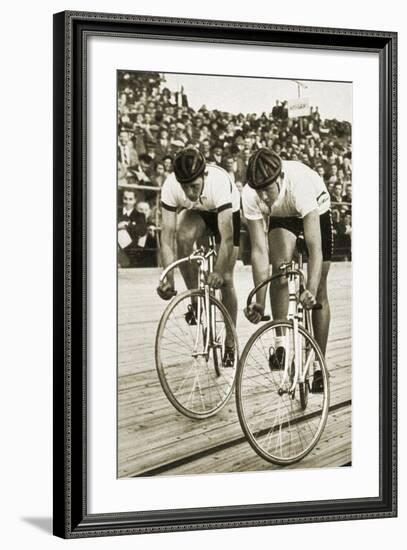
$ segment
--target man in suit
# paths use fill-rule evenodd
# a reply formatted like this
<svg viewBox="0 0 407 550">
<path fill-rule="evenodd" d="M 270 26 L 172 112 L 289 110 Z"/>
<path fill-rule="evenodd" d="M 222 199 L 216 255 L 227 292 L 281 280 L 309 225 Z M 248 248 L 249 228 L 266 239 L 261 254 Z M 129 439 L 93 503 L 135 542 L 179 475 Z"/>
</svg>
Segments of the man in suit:
<svg viewBox="0 0 407 550">
<path fill-rule="evenodd" d="M 130 139 L 130 133 L 126 130 L 122 129 L 119 134 L 118 153 L 118 158 L 123 168 L 127 168 L 135 166 L 138 162 L 138 155 L 133 143 Z"/>
<path fill-rule="evenodd" d="M 245 147 L 241 155 L 237 157 L 236 179 L 244 184 L 246 181 L 246 176 L 247 168 L 251 154 L 251 150 L 249 147 Z"/>
<path fill-rule="evenodd" d="M 124 189 L 123 194 L 123 206 L 119 207 L 117 216 L 118 228 L 118 253 L 119 264 L 123 267 L 137 264 L 137 254 L 139 249 L 144 247 L 147 230 L 145 214 L 136 211 L 136 197 L 135 190 L 131 189 Z"/>
</svg>

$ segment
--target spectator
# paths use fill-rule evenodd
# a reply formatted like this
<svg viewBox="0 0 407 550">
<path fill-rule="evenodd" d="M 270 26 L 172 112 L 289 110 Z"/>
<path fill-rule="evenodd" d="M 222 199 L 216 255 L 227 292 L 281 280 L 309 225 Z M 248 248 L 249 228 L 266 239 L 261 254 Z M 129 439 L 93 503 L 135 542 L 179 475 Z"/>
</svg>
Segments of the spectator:
<svg viewBox="0 0 407 550">
<path fill-rule="evenodd" d="M 274 151 L 276 153 L 280 155 L 282 151 L 282 149 L 281 144 L 277 141 L 275 141 L 272 148 Z"/>
<path fill-rule="evenodd" d="M 334 183 L 330 182 L 328 182 L 327 185 L 327 189 L 331 198 L 332 201 L 333 199 L 334 187 Z"/>
<path fill-rule="evenodd" d="M 342 201 L 342 184 L 340 183 L 334 183 L 333 187 L 333 191 L 331 197 L 332 201 L 335 203 L 341 203 Z M 333 183 L 331 180 L 330 183 Z"/>
<path fill-rule="evenodd" d="M 129 174 L 126 165 L 122 163 L 118 159 L 118 168 L 117 166 L 118 174 L 118 186 L 120 187 L 127 186 L 129 177 L 128 179 Z M 117 157 L 120 157 L 119 153 Z"/>
<path fill-rule="evenodd" d="M 158 187 L 162 187 L 163 184 L 167 176 L 164 165 L 164 162 L 156 162 L 154 172 L 152 176 L 152 184 Z"/>
<path fill-rule="evenodd" d="M 221 146 L 217 145 L 215 145 L 212 150 L 212 153 L 208 161 L 219 166 L 222 166 L 223 154 L 223 150 Z"/>
<path fill-rule="evenodd" d="M 169 155 L 168 155 L 163 158 L 163 162 L 165 174 L 166 176 L 172 172 L 173 170 L 173 157 Z"/>
<path fill-rule="evenodd" d="M 236 172 L 235 167 L 235 162 L 233 157 L 231 156 L 230 156 L 225 159 L 224 168 L 233 182 L 237 181 L 236 180 L 235 176 Z"/>
<path fill-rule="evenodd" d="M 318 174 L 325 182 L 326 184 L 325 176 L 325 172 L 324 167 L 320 164 L 316 167 L 316 171 Z"/>
<path fill-rule="evenodd" d="M 145 215 L 136 210 L 136 195 L 134 190 L 130 189 L 123 190 L 122 206 L 118 210 L 117 216 L 118 224 L 118 258 L 120 267 L 127 267 L 137 264 L 137 253 L 144 244 L 145 236 L 147 231 Z"/>
<path fill-rule="evenodd" d="M 348 213 L 344 215 L 344 216 L 339 224 L 338 229 L 338 245 L 347 260 L 351 260 L 351 240 L 352 234 L 351 215 Z"/>
<path fill-rule="evenodd" d="M 242 182 L 242 183 L 246 183 L 246 174 L 248 162 L 251 155 L 251 149 L 246 147 L 243 151 L 243 154 L 237 158 L 236 175 L 236 180 Z"/>
<path fill-rule="evenodd" d="M 152 158 L 146 154 L 142 154 L 139 158 L 139 162 L 132 171 L 137 180 L 139 184 L 149 185 L 151 182 L 151 173 L 150 169 L 152 162 Z"/>
<path fill-rule="evenodd" d="M 158 140 L 156 146 L 157 157 L 162 160 L 169 152 L 171 147 L 169 138 L 169 134 L 167 129 L 166 127 L 162 127 L 162 128 L 158 135 Z"/>
<path fill-rule="evenodd" d="M 138 161 L 138 156 L 134 146 L 130 139 L 130 133 L 126 130 L 121 130 L 119 134 L 119 142 L 118 146 L 119 152 L 119 161 L 121 164 L 121 169 L 127 169 L 128 167 L 132 167 L 136 165 Z"/>
<path fill-rule="evenodd" d="M 323 120 L 317 107 L 312 107 L 310 115 L 299 120 L 288 118 L 287 102 L 278 100 L 270 113 L 235 113 L 223 112 L 203 106 L 197 111 L 190 107 L 185 89 L 175 93 L 165 87 L 165 76 L 158 73 L 129 72 L 121 71 L 118 76 L 118 180 L 120 189 L 128 189 L 135 185 L 161 186 L 163 180 L 172 170 L 172 157 L 187 144 L 199 147 L 207 160 L 225 168 L 233 181 L 240 185 L 245 183 L 247 161 L 253 151 L 264 146 L 272 148 L 286 160 L 299 160 L 311 166 L 324 179 L 333 201 L 347 206 L 346 210 L 338 212 L 341 222 L 351 212 L 352 190 L 352 159 L 351 124 L 335 120 Z M 156 193 L 152 191 L 135 190 L 137 201 L 155 203 Z"/>
<path fill-rule="evenodd" d="M 282 110 L 281 105 L 279 100 L 276 100 L 275 106 L 272 109 L 272 118 L 276 120 L 281 120 L 282 118 Z"/>
<path fill-rule="evenodd" d="M 347 184 L 345 190 L 345 194 L 343 197 L 343 201 L 347 203 L 352 203 L 352 184 Z"/>
<path fill-rule="evenodd" d="M 334 183 L 336 183 L 338 180 L 338 168 L 335 163 L 332 165 L 331 166 L 329 180 L 330 181 Z"/>
<path fill-rule="evenodd" d="M 201 151 L 204 157 L 208 162 L 210 161 L 211 153 L 211 149 L 210 140 L 207 138 L 205 138 L 201 143 Z"/>
<path fill-rule="evenodd" d="M 144 242 L 140 243 L 142 247 L 142 253 L 139 257 L 139 267 L 157 267 L 156 251 L 158 246 L 157 237 L 157 228 L 155 224 L 155 221 L 152 216 L 153 213 L 148 202 L 139 202 L 136 207 L 138 212 L 145 217 L 147 228 L 146 235 L 144 239 Z"/>
<path fill-rule="evenodd" d="M 139 203 L 138 201 L 136 208 L 137 212 L 143 215 L 145 219 L 147 226 L 152 223 L 151 216 L 151 209 L 149 203 L 145 201 L 140 201 Z"/>
<path fill-rule="evenodd" d="M 129 114 L 129 108 L 125 106 L 124 105 L 121 109 L 121 126 L 125 129 L 129 129 L 131 130 L 133 125 L 132 124 Z"/>
<path fill-rule="evenodd" d="M 146 155 L 151 159 L 149 162 L 155 161 L 157 160 L 157 156 L 156 145 L 154 141 L 148 141 L 146 145 Z"/>
</svg>

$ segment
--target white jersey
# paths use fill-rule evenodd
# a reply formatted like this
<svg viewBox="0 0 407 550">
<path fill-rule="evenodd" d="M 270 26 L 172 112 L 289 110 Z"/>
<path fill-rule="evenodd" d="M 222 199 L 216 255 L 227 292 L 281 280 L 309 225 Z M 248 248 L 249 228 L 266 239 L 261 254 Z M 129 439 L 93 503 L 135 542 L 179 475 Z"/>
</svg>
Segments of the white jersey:
<svg viewBox="0 0 407 550">
<path fill-rule="evenodd" d="M 243 188 L 242 194 L 243 212 L 246 219 L 255 220 L 264 218 L 264 213 L 274 217 L 296 217 L 303 218 L 314 209 L 318 209 L 320 216 L 330 209 L 330 197 L 323 180 L 318 174 L 306 165 L 297 161 L 282 161 L 282 169 L 283 179 L 279 195 L 277 199 L 270 209 L 259 197 L 256 191 L 247 184 Z"/>
<path fill-rule="evenodd" d="M 195 202 L 190 201 L 185 194 L 181 185 L 177 180 L 174 173 L 170 174 L 165 181 L 162 188 L 161 197 L 161 201 L 163 208 L 173 211 L 178 211 L 183 209 L 216 212 L 220 212 L 228 208 L 232 208 L 233 212 L 240 210 L 240 194 L 238 189 L 225 170 L 217 166 L 207 164 L 204 175 L 204 185 L 200 198 Z"/>
</svg>

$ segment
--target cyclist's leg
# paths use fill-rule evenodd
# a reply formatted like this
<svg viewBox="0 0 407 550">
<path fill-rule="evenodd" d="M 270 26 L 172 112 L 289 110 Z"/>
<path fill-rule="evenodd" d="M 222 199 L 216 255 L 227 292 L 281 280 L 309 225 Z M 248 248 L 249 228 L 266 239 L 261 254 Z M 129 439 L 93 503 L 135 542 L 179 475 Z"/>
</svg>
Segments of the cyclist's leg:
<svg viewBox="0 0 407 550">
<path fill-rule="evenodd" d="M 198 212 L 188 210 L 184 210 L 179 214 L 177 222 L 177 257 L 184 257 L 192 254 L 194 243 L 205 234 L 206 228 L 205 224 Z M 197 277 L 198 269 L 196 262 L 188 262 L 180 265 L 180 270 L 186 285 L 187 289 L 195 289 L 198 285 Z"/>
<path fill-rule="evenodd" d="M 317 302 L 322 305 L 322 309 L 318 310 L 313 310 L 312 315 L 313 326 L 315 339 L 319 345 L 325 358 L 325 356 L 330 324 L 330 308 L 327 290 L 327 281 L 330 265 L 330 261 L 324 261 L 322 267 L 322 272 L 317 294 Z"/>
<path fill-rule="evenodd" d="M 234 285 L 234 269 L 239 250 L 240 238 L 240 212 L 238 211 L 233 213 L 233 242 L 234 246 L 232 252 L 229 257 L 228 265 L 222 274 L 224 281 L 224 286 L 221 288 L 222 300 L 233 322 L 236 327 L 238 304 L 236 291 Z M 218 217 L 217 213 L 209 212 L 199 212 L 206 226 L 208 235 L 214 235 L 216 240 L 217 246 L 220 246 L 221 238 L 218 225 Z M 234 341 L 233 334 L 228 333 L 226 337 L 226 346 L 231 348 L 234 347 Z"/>
<path fill-rule="evenodd" d="M 322 309 L 312 311 L 312 319 L 314 336 L 321 350 L 324 357 L 325 357 L 330 325 L 330 309 L 327 291 L 327 281 L 330 265 L 330 261 L 323 261 L 321 278 L 317 293 L 317 302 L 322 305 Z M 316 362 L 314 365 L 314 375 L 312 385 L 312 392 L 323 392 L 323 379 L 320 365 Z"/>
<path fill-rule="evenodd" d="M 277 273 L 281 265 L 292 260 L 296 247 L 297 236 L 289 230 L 283 227 L 272 227 L 269 232 L 269 251 L 273 274 Z M 274 280 L 270 283 L 270 297 L 273 320 L 282 320 L 287 318 L 288 304 L 288 285 L 286 279 L 282 277 Z M 286 336 L 277 329 L 276 333 L 277 337 L 274 343 L 270 348 L 269 365 L 271 370 L 279 370 L 284 368 L 285 360 L 285 350 L 284 337 Z"/>
<path fill-rule="evenodd" d="M 237 319 L 238 303 L 237 295 L 234 283 L 234 268 L 239 254 L 240 238 L 240 212 L 236 210 L 233 214 L 233 249 L 230 255 L 227 267 L 224 273 L 222 274 L 224 279 L 224 285 L 221 290 L 222 296 L 222 300 L 232 319 L 234 326 L 236 326 Z M 220 242 L 221 237 L 219 233 L 218 222 L 216 217 L 214 225 L 209 225 L 217 238 L 218 242 Z M 234 341 L 233 334 L 226 333 L 226 347 L 232 349 L 234 346 Z"/>
<path fill-rule="evenodd" d="M 234 284 L 234 269 L 239 251 L 239 247 L 234 245 L 232 255 L 231 255 L 227 271 L 223 272 L 224 285 L 221 289 L 222 301 L 231 317 L 235 327 L 236 326 L 238 305 L 236 290 Z M 226 334 L 226 345 L 229 349 L 234 347 L 234 341 L 233 334 Z"/>
<path fill-rule="evenodd" d="M 320 216 L 320 223 L 323 261 L 321 277 L 317 293 L 317 300 L 322 306 L 322 310 L 314 310 L 312 315 L 314 334 L 324 356 L 325 357 L 327 343 L 329 331 L 330 319 L 330 308 L 327 290 L 327 281 L 332 254 L 333 244 L 332 221 L 331 212 L 328 211 Z"/>
<path fill-rule="evenodd" d="M 273 270 L 273 274 L 277 273 L 281 264 L 289 262 L 292 260 L 296 247 L 296 243 L 297 237 L 293 232 L 281 227 L 270 229 L 269 236 L 269 246 L 270 260 Z M 286 319 L 288 307 L 288 294 L 287 281 L 282 277 L 272 281 L 270 285 L 270 295 L 272 312 L 274 320 L 279 320 Z"/>
</svg>

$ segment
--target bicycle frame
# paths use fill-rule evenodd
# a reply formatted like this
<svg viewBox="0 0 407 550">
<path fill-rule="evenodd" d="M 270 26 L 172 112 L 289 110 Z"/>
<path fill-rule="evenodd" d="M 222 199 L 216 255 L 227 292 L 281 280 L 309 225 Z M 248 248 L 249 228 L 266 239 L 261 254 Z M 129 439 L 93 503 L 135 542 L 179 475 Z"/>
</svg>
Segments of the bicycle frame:
<svg viewBox="0 0 407 550">
<path fill-rule="evenodd" d="M 288 307 L 287 319 L 292 322 L 294 339 L 294 376 L 289 389 L 285 389 L 290 377 L 289 353 L 285 355 L 284 371 L 279 389 L 280 394 L 286 393 L 293 394 L 296 387 L 297 383 L 305 383 L 311 364 L 312 355 L 310 353 L 306 358 L 305 366 L 300 359 L 302 356 L 302 340 L 299 331 L 299 325 L 302 325 L 313 337 L 313 330 L 310 310 L 304 309 L 298 298 L 305 289 L 305 275 L 303 269 L 303 255 L 300 249 L 298 252 L 298 264 L 293 260 L 289 263 L 281 265 L 278 273 L 274 274 L 258 285 L 250 292 L 247 301 L 247 305 L 249 306 L 253 297 L 258 290 L 264 286 L 269 284 L 274 278 L 283 277 L 287 278 L 289 300 Z M 287 345 L 285 349 L 290 349 Z"/>
<path fill-rule="evenodd" d="M 207 284 L 208 275 L 213 272 L 214 264 L 214 258 L 217 254 L 215 240 L 214 236 L 209 236 L 209 245 L 207 251 L 204 246 L 200 247 L 189 256 L 177 260 L 168 266 L 162 273 L 160 277 L 160 283 L 164 281 L 168 273 L 183 263 L 196 261 L 198 264 L 198 288 L 204 292 L 206 322 L 206 326 L 211 329 L 206 331 L 205 338 L 204 352 L 198 353 L 199 333 L 198 329 L 196 335 L 195 350 L 192 357 L 204 356 L 206 359 L 209 354 L 209 348 L 212 341 L 212 346 L 217 347 L 221 347 L 220 343 L 213 341 L 216 334 L 216 318 L 213 312 L 214 306 L 211 306 L 210 299 L 210 295 L 215 293 Z M 197 315 L 197 327 L 201 326 L 202 313 L 201 302 L 198 300 Z"/>
<path fill-rule="evenodd" d="M 303 308 L 299 298 L 305 287 L 305 276 L 302 267 L 302 254 L 299 254 L 299 259 L 298 266 L 294 260 L 291 263 L 280 266 L 280 276 L 284 276 L 287 278 L 288 290 L 288 308 L 287 319 L 292 322 L 293 326 L 294 352 L 294 377 L 288 393 L 293 393 L 297 383 L 304 383 L 310 367 L 311 359 L 311 353 L 306 359 L 305 366 L 300 359 L 302 356 L 302 340 L 298 330 L 299 325 L 303 325 L 308 332 L 313 335 L 312 325 L 310 311 Z M 283 389 L 289 378 L 289 354 L 286 354 L 285 359 L 284 372 L 280 387 L 281 392 L 288 391 Z M 288 345 L 285 349 L 289 349 Z"/>
</svg>

